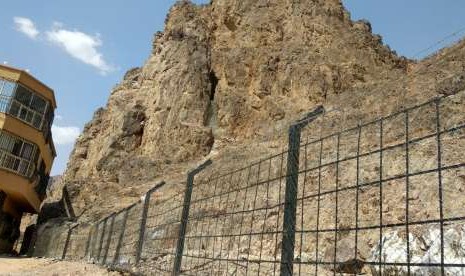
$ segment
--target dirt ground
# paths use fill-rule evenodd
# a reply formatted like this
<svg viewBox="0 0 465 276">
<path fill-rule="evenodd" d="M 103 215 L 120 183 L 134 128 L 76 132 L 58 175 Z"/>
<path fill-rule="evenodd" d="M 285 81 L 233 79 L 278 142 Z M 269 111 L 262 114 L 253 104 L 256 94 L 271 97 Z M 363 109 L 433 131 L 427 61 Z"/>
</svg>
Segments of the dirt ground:
<svg viewBox="0 0 465 276">
<path fill-rule="evenodd" d="M 67 275 L 78 276 L 82 275 L 103 276 L 118 276 L 123 274 L 113 271 L 108 271 L 107 269 L 91 264 L 77 262 L 61 261 L 37 258 L 17 258 L 0 256 L 0 276 L 27 276 L 31 275 L 38 276 L 36 275 L 45 276 L 63 276 Z"/>
</svg>

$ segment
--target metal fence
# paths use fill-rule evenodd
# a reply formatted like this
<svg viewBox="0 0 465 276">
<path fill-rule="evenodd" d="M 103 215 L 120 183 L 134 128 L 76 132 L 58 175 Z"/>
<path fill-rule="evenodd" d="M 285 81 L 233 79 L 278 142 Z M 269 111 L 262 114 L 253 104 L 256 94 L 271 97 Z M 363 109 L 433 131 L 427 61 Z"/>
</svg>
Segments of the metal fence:
<svg viewBox="0 0 465 276">
<path fill-rule="evenodd" d="M 315 139 L 301 135 L 311 121 L 311 126 L 318 126 L 324 118 L 321 107 L 290 127 L 288 149 L 237 170 L 223 173 L 206 166 L 212 162 L 207 162 L 188 174 L 184 191 L 161 201 L 152 195 L 158 186 L 147 193 L 144 200 L 106 218 L 91 226 L 82 225 L 51 235 L 43 235 L 36 246 L 36 255 L 90 261 L 111 267 L 136 270 L 145 274 L 202 275 L 332 275 L 340 274 L 405 275 L 465 275 L 465 153 L 465 92 L 447 97 L 436 98 L 428 102 L 346 130 Z M 46 250 L 40 249 L 40 244 L 52 239 L 62 241 Z"/>
<path fill-rule="evenodd" d="M 299 176 L 302 180 L 297 193 L 298 211 L 295 255 L 299 257 L 294 263 L 294 272 L 319 275 L 320 270 L 349 273 L 361 273 L 364 266 L 368 267 L 373 274 L 392 275 L 460 275 L 464 272 L 465 248 L 457 245 L 464 242 L 464 197 L 463 193 L 465 172 L 463 151 L 465 147 L 463 101 L 457 101 L 457 98 L 442 98 L 399 112 L 378 120 L 319 139 L 301 144 L 300 152 L 304 157 L 300 165 Z"/>
<path fill-rule="evenodd" d="M 182 267 L 179 271 L 194 275 L 215 275 L 227 273 L 242 274 L 258 274 L 262 273 L 267 275 L 279 273 L 284 202 L 286 153 L 283 152 L 233 172 L 222 175 L 210 175 L 197 179 L 194 184 L 187 230 L 185 237 L 186 245 L 182 254 Z M 279 191 L 273 194 L 270 190 Z"/>
</svg>

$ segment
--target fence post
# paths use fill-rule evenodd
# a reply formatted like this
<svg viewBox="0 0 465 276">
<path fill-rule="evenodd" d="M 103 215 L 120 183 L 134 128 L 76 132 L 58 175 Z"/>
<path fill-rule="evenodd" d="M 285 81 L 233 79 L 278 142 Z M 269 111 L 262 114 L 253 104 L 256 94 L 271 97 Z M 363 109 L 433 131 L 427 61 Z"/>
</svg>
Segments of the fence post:
<svg viewBox="0 0 465 276">
<path fill-rule="evenodd" d="M 190 207 L 191 198 L 192 194 L 195 175 L 197 174 L 208 166 L 212 164 L 212 161 L 209 159 L 195 169 L 189 172 L 187 178 L 186 189 L 184 198 L 184 202 L 180 227 L 177 245 L 175 258 L 174 262 L 173 273 L 175 276 L 179 275 L 181 270 L 182 256 L 184 248 L 185 237 L 188 219 Z"/>
<path fill-rule="evenodd" d="M 92 238 L 92 235 L 93 227 L 89 227 L 89 231 L 88 238 L 86 244 L 85 252 L 84 255 L 82 259 L 85 259 L 86 257 L 89 253 L 90 242 Z"/>
<path fill-rule="evenodd" d="M 148 212 L 151 196 L 152 193 L 164 185 L 166 184 L 163 180 L 162 182 L 158 184 L 147 192 L 145 196 L 142 214 L 140 229 L 139 234 L 139 240 L 137 246 L 136 257 L 135 261 L 136 265 L 139 264 L 139 260 L 140 261 L 143 248 L 144 238 Z"/>
<path fill-rule="evenodd" d="M 122 224 L 122 228 L 120 234 L 114 257 L 112 264 L 114 267 L 114 265 L 119 258 L 120 251 L 122 244 L 125 232 L 126 225 L 128 216 L 129 209 L 133 207 L 132 206 L 122 210 L 124 213 Z"/>
<path fill-rule="evenodd" d="M 73 229 L 77 227 L 77 225 L 74 226 L 69 228 L 68 230 L 67 237 L 65 243 L 64 250 L 63 248 L 62 258 L 60 259 L 64 260 L 65 259 L 69 244 L 71 236 Z"/>
<path fill-rule="evenodd" d="M 102 221 L 103 223 L 103 227 L 101 237 L 99 243 L 98 251 L 96 261 L 99 262 L 100 260 L 101 253 L 103 245 L 103 241 L 105 233 L 107 222 L 108 217 Z"/>
<path fill-rule="evenodd" d="M 283 229 L 281 256 L 281 276 L 288 276 L 293 275 L 294 252 L 295 242 L 296 214 L 296 209 L 298 185 L 299 164 L 300 146 L 301 130 L 318 116 L 324 113 L 324 108 L 320 105 L 318 108 L 306 115 L 303 119 L 298 121 L 292 125 L 289 130 L 287 169 L 284 210 Z"/>
<path fill-rule="evenodd" d="M 89 261 L 91 261 L 96 258 L 95 257 L 97 250 L 97 244 L 98 234 L 99 222 L 97 222 L 92 228 L 93 233 L 92 236 L 92 242 L 90 246 L 89 259 Z"/>
<path fill-rule="evenodd" d="M 49 245 L 55 243 L 55 245 L 52 257 L 55 259 L 61 258 L 62 256 L 62 250 L 60 250 L 60 246 L 63 246 L 62 240 L 60 235 L 58 233 L 58 237 L 57 235 L 56 240 L 51 238 L 49 238 L 48 243 Z"/>
<path fill-rule="evenodd" d="M 115 216 L 114 212 L 111 216 L 111 221 L 108 235 L 107 240 L 105 251 L 102 262 L 102 265 L 105 265 L 109 249 L 110 246 L 113 229 L 115 217 Z"/>
</svg>

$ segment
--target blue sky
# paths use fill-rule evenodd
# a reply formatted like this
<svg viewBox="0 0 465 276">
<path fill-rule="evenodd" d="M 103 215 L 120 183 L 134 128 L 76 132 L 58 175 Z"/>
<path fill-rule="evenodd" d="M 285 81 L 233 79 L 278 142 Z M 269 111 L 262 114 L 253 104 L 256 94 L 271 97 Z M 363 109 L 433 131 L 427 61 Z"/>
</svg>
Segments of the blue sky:
<svg viewBox="0 0 465 276">
<path fill-rule="evenodd" d="M 3 2 L 0 9 L 0 36 L 2 40 L 0 48 L 0 62 L 26 69 L 55 90 L 58 106 L 54 132 L 58 154 L 52 174 L 59 174 L 63 172 L 75 138 L 91 118 L 97 108 L 105 105 L 112 87 L 120 81 L 126 70 L 143 64 L 150 52 L 153 34 L 162 29 L 166 15 L 174 0 L 98 0 L 65 1 L 61 0 L 33 1 L 16 0 Z M 344 3 L 351 13 L 353 19 L 367 18 L 372 24 L 373 31 L 382 35 L 385 42 L 400 54 L 413 58 L 417 53 L 457 30 L 465 28 L 465 1 L 455 0 L 401 0 L 377 1 L 345 0 Z M 464 30 L 456 36 L 420 54 L 420 58 L 458 39 L 465 34 Z M 196 3 L 205 3 L 209 0 L 197 0 Z"/>
</svg>

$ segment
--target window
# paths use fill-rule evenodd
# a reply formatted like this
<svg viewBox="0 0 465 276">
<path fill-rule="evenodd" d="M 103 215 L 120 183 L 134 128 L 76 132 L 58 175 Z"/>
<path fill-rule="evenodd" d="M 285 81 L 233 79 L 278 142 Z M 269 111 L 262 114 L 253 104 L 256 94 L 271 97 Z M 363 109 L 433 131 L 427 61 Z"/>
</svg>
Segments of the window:
<svg viewBox="0 0 465 276">
<path fill-rule="evenodd" d="M 26 121 L 27 121 L 26 119 L 28 115 L 29 111 L 26 107 L 23 106 L 22 105 L 18 116 L 21 120 Z"/>
<path fill-rule="evenodd" d="M 9 151 L 11 152 L 13 150 L 14 142 L 11 138 L 10 140 L 9 137 L 4 135 L 0 135 L 0 149 L 5 151 Z"/>
<path fill-rule="evenodd" d="M 13 136 L 5 132 L 0 132 L 0 167 L 19 174 L 26 177 L 32 177 L 35 170 L 35 164 L 38 159 L 39 153 L 38 149 L 36 145 L 25 141 L 19 138 Z"/>
<path fill-rule="evenodd" d="M 0 95 L 0 112 L 5 113 L 7 112 L 9 106 L 10 100 L 8 98 L 4 97 L 1 97 Z"/>
<path fill-rule="evenodd" d="M 23 86 L 22 85 L 18 85 L 14 98 L 21 103 L 26 106 L 29 106 L 32 98 L 32 93 Z"/>
<path fill-rule="evenodd" d="M 35 94 L 31 91 L 21 85 L 18 85 L 10 110 L 10 114 L 31 125 L 38 129 L 43 130 L 44 125 L 47 125 L 52 122 L 47 120 L 47 113 L 51 111 L 53 114 L 53 110 L 45 99 L 40 96 Z"/>
<path fill-rule="evenodd" d="M 11 101 L 11 106 L 9 111 L 8 113 L 13 116 L 18 117 L 18 114 L 20 110 L 20 106 L 21 107 L 19 103 L 15 101 L 13 101 L 12 103 Z"/>
<path fill-rule="evenodd" d="M 7 113 L 34 127 L 39 130 L 43 131 L 44 135 L 50 131 L 50 127 L 53 121 L 53 109 L 48 101 L 39 95 L 22 85 L 11 82 L 6 80 L 0 79 L 0 112 Z"/>
<path fill-rule="evenodd" d="M 32 97 L 31 106 L 31 107 L 33 110 L 42 114 L 44 114 L 47 106 L 47 102 L 43 99 L 42 98 L 35 95 Z"/>
<path fill-rule="evenodd" d="M 40 129 L 42 121 L 42 116 L 41 116 L 38 114 L 34 114 L 34 116 L 32 122 L 33 126 L 38 129 Z"/>
<path fill-rule="evenodd" d="M 19 164 L 18 171 L 21 175 L 23 175 L 27 176 L 28 174 L 28 172 L 29 162 L 24 160 L 21 160 Z"/>
<path fill-rule="evenodd" d="M 0 79 L 0 112 L 6 113 L 8 111 L 9 105 L 15 89 L 16 88 L 16 84 L 12 82 L 7 81 Z"/>
<path fill-rule="evenodd" d="M 22 141 L 18 139 L 14 139 L 14 141 L 12 138 L 13 142 L 13 149 L 9 152 L 17 156 L 19 156 L 23 145 L 23 143 Z"/>
<path fill-rule="evenodd" d="M 32 145 L 27 143 L 24 143 L 24 144 L 21 151 L 21 157 L 29 160 L 31 159 L 33 155 L 33 151 L 34 149 Z"/>
<path fill-rule="evenodd" d="M 12 97 L 14 92 L 16 88 L 16 83 L 0 79 L 0 96 L 8 97 Z"/>
</svg>

